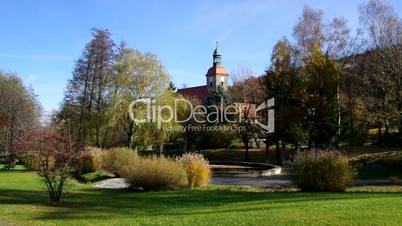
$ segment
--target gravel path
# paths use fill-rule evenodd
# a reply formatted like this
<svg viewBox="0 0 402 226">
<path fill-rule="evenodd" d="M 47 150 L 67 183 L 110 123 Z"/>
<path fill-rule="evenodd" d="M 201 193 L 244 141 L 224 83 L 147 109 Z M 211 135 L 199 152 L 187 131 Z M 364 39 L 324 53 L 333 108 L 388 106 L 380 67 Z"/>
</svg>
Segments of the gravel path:
<svg viewBox="0 0 402 226">
<path fill-rule="evenodd" d="M 287 176 L 279 175 L 277 176 L 264 177 L 250 178 L 232 178 L 216 177 L 211 179 L 210 185 L 245 185 L 252 186 L 265 187 L 285 185 L 291 185 L 295 183 L 290 180 Z M 95 183 L 96 187 L 108 189 L 120 189 L 129 187 L 128 183 L 122 178 L 114 178 L 112 179 L 108 179 Z M 373 180 L 356 180 L 354 185 L 377 185 L 390 184 L 390 181 L 386 179 L 375 179 Z M 398 180 L 398 183 L 402 184 L 402 180 Z"/>
<path fill-rule="evenodd" d="M 111 178 L 113 179 L 108 179 L 97 182 L 94 184 L 96 187 L 110 189 L 119 189 L 128 188 L 129 186 L 129 184 L 124 180 L 126 179 L 120 178 Z"/>
<path fill-rule="evenodd" d="M 11 226 L 11 225 L 1 220 L 0 221 L 0 226 Z"/>
</svg>

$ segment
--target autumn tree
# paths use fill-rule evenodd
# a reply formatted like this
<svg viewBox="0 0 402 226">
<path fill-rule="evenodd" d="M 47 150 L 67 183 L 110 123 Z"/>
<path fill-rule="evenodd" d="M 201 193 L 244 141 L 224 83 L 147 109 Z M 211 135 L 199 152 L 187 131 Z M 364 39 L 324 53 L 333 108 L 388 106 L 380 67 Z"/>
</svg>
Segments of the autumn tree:
<svg viewBox="0 0 402 226">
<path fill-rule="evenodd" d="M 319 45 L 324 54 L 333 58 L 340 59 L 350 54 L 351 52 L 351 46 L 355 41 L 350 34 L 350 30 L 347 25 L 347 21 L 342 17 L 335 17 L 329 22 L 324 21 L 324 15 L 322 11 L 314 9 L 308 6 L 305 6 L 301 17 L 299 17 L 298 21 L 293 29 L 293 35 L 295 39 L 295 49 L 300 61 L 311 52 L 314 46 Z"/>
<path fill-rule="evenodd" d="M 402 59 L 402 22 L 398 15 L 392 7 L 383 1 L 379 0 L 371 0 L 366 3 L 360 5 L 359 9 L 361 29 L 365 32 L 367 54 L 370 55 L 369 65 L 370 69 L 366 74 L 371 87 L 367 104 L 371 109 L 373 118 L 377 123 L 378 130 L 381 135 L 381 127 L 385 127 L 387 135 L 389 132 L 389 127 L 397 127 L 400 135 L 402 134 L 402 67 L 401 63 Z"/>
<path fill-rule="evenodd" d="M 18 76 L 17 74 L 0 71 L 0 154 L 6 156 L 8 167 L 10 170 L 15 164 L 17 156 L 16 157 L 15 149 L 13 145 L 15 140 L 19 138 L 34 128 L 39 125 L 40 107 L 32 88 L 26 87 Z"/>
<path fill-rule="evenodd" d="M 283 39 L 277 42 L 273 49 L 271 60 L 271 66 L 267 69 L 265 77 L 265 82 L 267 93 L 267 99 L 271 98 L 275 98 L 275 132 L 273 137 L 276 148 L 277 163 L 280 164 L 281 162 L 280 141 L 282 144 L 282 149 L 286 149 L 286 143 L 293 144 L 296 150 L 298 150 L 301 143 L 305 141 L 307 135 L 303 126 L 305 126 L 303 123 L 306 111 L 303 102 L 303 84 L 301 75 L 301 71 L 298 65 L 297 54 L 294 48 L 285 37 Z"/>
<path fill-rule="evenodd" d="M 46 186 L 50 199 L 54 204 L 58 204 L 60 201 L 66 185 L 71 177 L 74 163 L 78 161 L 80 157 L 80 146 L 75 143 L 73 135 L 69 129 L 69 125 L 63 126 L 44 126 L 38 127 L 26 133 L 14 142 L 19 155 L 26 159 L 28 158 L 36 160 L 38 167 L 37 172 Z"/>
<path fill-rule="evenodd" d="M 338 64 L 327 56 L 323 54 L 319 46 L 316 45 L 308 56 L 304 60 L 305 67 L 304 65 L 303 71 L 305 86 L 304 100 L 307 110 L 307 117 L 309 136 L 309 146 L 313 148 L 324 147 L 328 146 L 336 134 L 337 126 L 337 79 L 340 72 L 340 68 Z"/>
<path fill-rule="evenodd" d="M 109 87 L 112 79 L 112 66 L 114 58 L 114 43 L 108 30 L 96 29 L 92 29 L 92 34 L 93 38 L 85 47 L 82 54 L 76 62 L 72 77 L 69 81 L 67 86 L 63 103 L 57 118 L 60 120 L 65 119 L 69 119 L 75 129 L 77 129 L 79 142 L 92 144 L 99 147 L 102 146 L 102 140 L 106 139 L 107 135 L 103 127 L 105 120 L 105 110 L 108 104 L 109 92 Z"/>
<path fill-rule="evenodd" d="M 345 59 L 346 65 L 342 71 L 342 74 L 340 84 L 340 100 L 342 108 L 342 132 L 341 141 L 345 142 L 350 145 L 363 145 L 368 137 L 368 130 L 370 125 L 374 125 L 375 128 L 377 123 L 374 123 L 365 103 L 369 97 L 368 92 L 375 92 L 375 90 L 370 90 L 369 83 L 365 74 L 368 72 L 367 64 L 370 60 L 369 55 L 363 54 L 354 54 Z"/>
<path fill-rule="evenodd" d="M 231 75 L 235 78 L 231 87 L 229 87 L 229 96 L 231 101 L 238 109 L 240 115 L 238 124 L 238 128 L 237 134 L 241 139 L 245 147 L 245 161 L 249 161 L 249 144 L 252 138 L 257 138 L 262 132 L 261 128 L 255 123 L 256 118 L 257 120 L 256 109 L 257 106 L 265 101 L 265 96 L 263 80 L 254 76 L 251 70 L 247 68 L 241 68 Z"/>
</svg>

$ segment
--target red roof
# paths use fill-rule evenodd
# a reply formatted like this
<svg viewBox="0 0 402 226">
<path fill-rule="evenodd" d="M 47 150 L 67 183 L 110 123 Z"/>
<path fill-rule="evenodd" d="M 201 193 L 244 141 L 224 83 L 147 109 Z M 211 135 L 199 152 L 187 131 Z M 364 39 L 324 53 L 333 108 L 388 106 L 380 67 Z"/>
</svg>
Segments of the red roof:
<svg viewBox="0 0 402 226">
<path fill-rule="evenodd" d="M 215 65 L 209 69 L 206 75 L 207 76 L 224 75 L 228 76 L 229 74 L 225 68 L 221 66 L 216 64 L 217 65 Z"/>
<path fill-rule="evenodd" d="M 204 100 L 208 93 L 208 89 L 207 86 L 198 86 L 196 87 L 192 87 L 188 88 L 178 89 L 177 92 L 185 97 L 191 98 L 195 98 L 198 99 L 202 104 L 204 101 Z"/>
</svg>

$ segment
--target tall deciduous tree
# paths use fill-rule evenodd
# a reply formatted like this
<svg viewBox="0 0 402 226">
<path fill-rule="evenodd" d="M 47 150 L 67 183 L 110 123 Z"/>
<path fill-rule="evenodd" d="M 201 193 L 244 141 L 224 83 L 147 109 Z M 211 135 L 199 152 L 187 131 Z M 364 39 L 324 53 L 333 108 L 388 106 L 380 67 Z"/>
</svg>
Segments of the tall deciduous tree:
<svg viewBox="0 0 402 226">
<path fill-rule="evenodd" d="M 330 22 L 326 23 L 323 18 L 324 13 L 320 10 L 316 10 L 305 5 L 302 15 L 293 29 L 293 35 L 296 41 L 296 49 L 299 56 L 299 60 L 308 55 L 312 50 L 315 45 L 319 45 L 324 53 L 327 55 L 338 59 L 347 56 L 350 52 L 350 44 L 354 41 L 350 36 L 350 30 L 347 26 L 347 22 L 344 18 L 340 17 L 333 18 Z"/>
<path fill-rule="evenodd" d="M 261 128 L 256 125 L 254 121 L 257 117 L 256 112 L 256 106 L 257 106 L 265 101 L 265 88 L 263 82 L 261 78 L 254 77 L 252 71 L 247 68 L 241 68 L 231 75 L 235 78 L 233 81 L 233 85 L 229 89 L 229 96 L 232 102 L 239 108 L 240 120 L 238 123 L 239 125 L 239 129 L 237 133 L 242 141 L 245 147 L 245 161 L 249 161 L 249 144 L 252 138 L 257 137 L 262 133 Z"/>
<path fill-rule="evenodd" d="M 337 126 L 337 81 L 340 71 L 340 66 L 334 61 L 327 56 L 324 55 L 318 45 L 316 45 L 305 59 L 304 62 L 305 66 L 303 70 L 305 85 L 305 103 L 308 111 L 307 118 L 309 130 L 309 142 L 310 146 L 315 148 L 317 147 L 328 146 L 336 134 Z"/>
<path fill-rule="evenodd" d="M 361 4 L 359 8 L 361 29 L 366 32 L 367 48 L 370 53 L 370 61 L 371 71 L 367 74 L 370 85 L 374 91 L 370 93 L 373 100 L 378 107 L 372 109 L 374 114 L 376 111 L 381 119 L 377 119 L 379 128 L 385 125 L 388 134 L 388 127 L 393 126 L 397 127 L 401 136 L 402 134 L 402 43 L 402 21 L 393 8 L 393 7 L 380 0 L 371 0 L 366 3 Z"/>
<path fill-rule="evenodd" d="M 16 158 L 15 149 L 13 146 L 14 141 L 22 136 L 33 128 L 39 125 L 40 110 L 40 106 L 32 89 L 33 88 L 27 88 L 16 74 L 12 73 L 7 73 L 0 71 L 0 154 L 7 157 L 10 169 L 15 163 Z"/>
<path fill-rule="evenodd" d="M 66 91 L 65 96 L 59 118 L 64 119 L 68 118 L 72 124 L 78 131 L 80 143 L 90 143 L 101 147 L 101 140 L 106 138 L 107 134 L 102 127 L 105 122 L 105 109 L 108 103 L 109 88 L 112 78 L 111 73 L 114 56 L 114 44 L 111 38 L 108 30 L 92 29 L 92 33 L 93 39 L 88 43 L 83 51 L 82 56 L 76 61 L 72 79 L 69 80 Z"/>
<path fill-rule="evenodd" d="M 137 127 L 128 114 L 129 107 L 132 101 L 145 98 L 154 99 L 159 99 L 167 96 L 165 95 L 169 90 L 169 77 L 165 69 L 156 56 L 150 53 L 143 53 L 137 50 L 128 48 L 121 46 L 116 57 L 116 62 L 113 66 L 113 75 L 112 88 L 111 103 L 108 109 L 107 108 L 109 130 L 113 131 L 118 134 L 110 135 L 114 137 L 123 137 L 125 145 L 130 147 L 132 144 L 132 138 Z M 132 110 L 135 115 L 143 114 L 144 108 L 140 106 L 134 106 Z M 108 141 L 113 143 L 112 140 Z"/>
<path fill-rule="evenodd" d="M 301 142 L 305 141 L 306 137 L 306 133 L 303 129 L 303 122 L 305 115 L 305 109 L 303 103 L 303 86 L 300 68 L 298 66 L 298 62 L 295 49 L 285 37 L 274 46 L 271 58 L 271 65 L 266 72 L 265 78 L 266 82 L 267 98 L 275 98 L 275 107 L 276 111 L 275 118 L 275 132 L 273 137 L 276 145 L 277 164 L 281 163 L 280 141 L 282 145 L 283 150 L 287 143 L 293 144 L 298 150 Z"/>
</svg>

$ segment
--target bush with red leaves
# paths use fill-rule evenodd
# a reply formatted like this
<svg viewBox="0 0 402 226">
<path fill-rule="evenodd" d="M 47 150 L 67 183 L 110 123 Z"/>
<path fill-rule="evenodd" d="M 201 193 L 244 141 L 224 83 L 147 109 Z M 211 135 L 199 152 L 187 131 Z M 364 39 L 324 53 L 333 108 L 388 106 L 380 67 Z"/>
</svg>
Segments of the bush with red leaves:
<svg viewBox="0 0 402 226">
<path fill-rule="evenodd" d="M 62 127 L 52 126 L 54 127 L 41 127 L 28 132 L 20 139 L 15 142 L 15 146 L 18 156 L 25 159 L 34 159 L 36 163 L 36 167 L 38 174 L 43 180 L 47 188 L 50 198 L 53 203 L 59 203 L 63 192 L 64 187 L 70 178 L 74 162 L 79 161 L 81 148 L 73 142 L 73 138 L 70 132 Z"/>
</svg>

